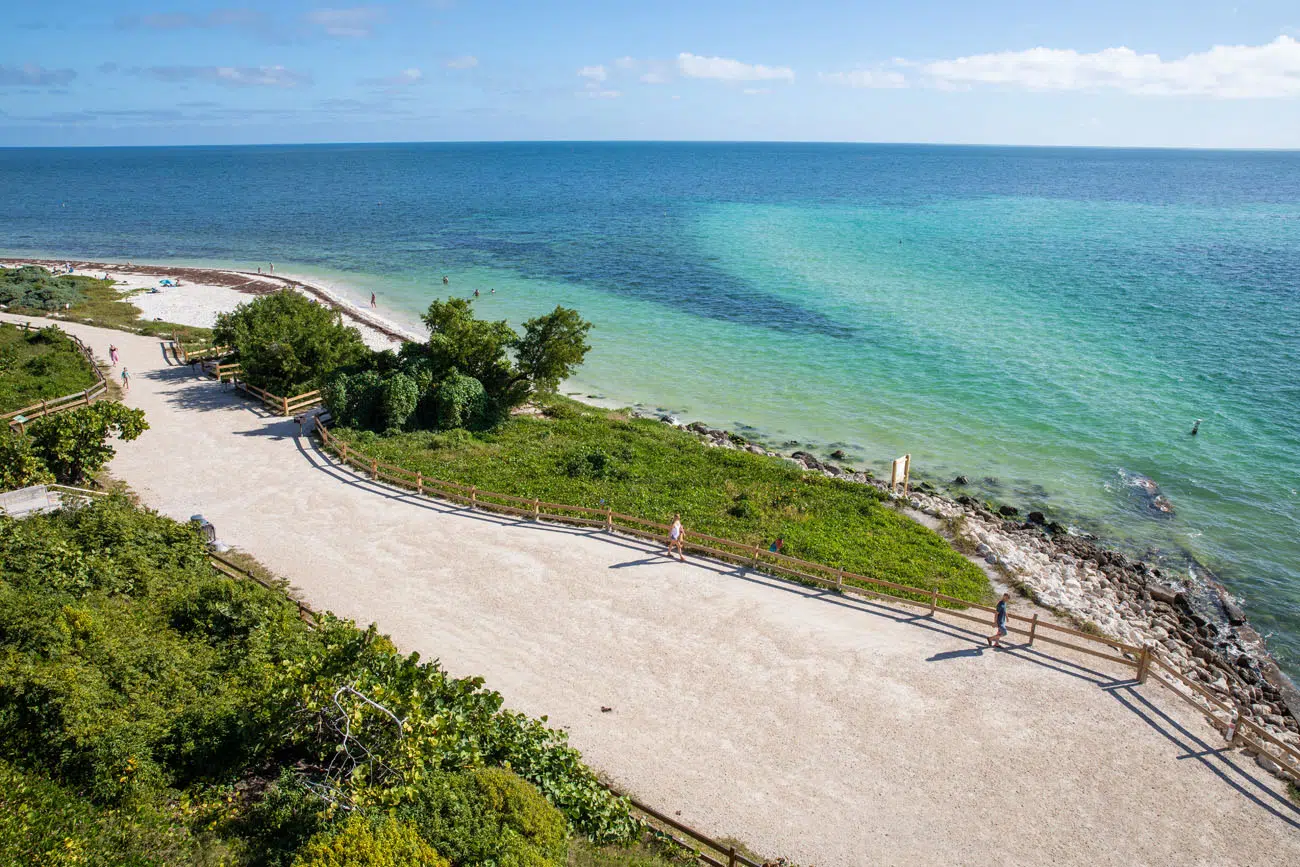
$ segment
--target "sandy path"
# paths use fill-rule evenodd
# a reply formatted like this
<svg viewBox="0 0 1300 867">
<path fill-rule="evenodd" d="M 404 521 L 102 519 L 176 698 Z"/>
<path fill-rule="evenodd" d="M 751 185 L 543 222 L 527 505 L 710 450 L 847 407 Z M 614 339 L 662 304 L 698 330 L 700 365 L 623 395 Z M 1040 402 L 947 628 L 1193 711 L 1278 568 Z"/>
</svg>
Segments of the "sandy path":
<svg viewBox="0 0 1300 867">
<path fill-rule="evenodd" d="M 1222 744 L 1194 713 L 1152 684 L 1137 689 L 1112 679 L 1123 675 L 1059 654 L 982 651 L 982 640 L 963 628 L 705 565 L 668 563 L 640 544 L 592 533 L 526 525 L 398 495 L 343 472 L 299 439 L 290 420 L 265 417 L 222 387 L 167 366 L 157 341 L 84 326 L 66 325 L 101 352 L 115 341 L 136 379 L 127 401 L 146 410 L 153 429 L 121 448 L 111 468 L 153 506 L 179 519 L 203 512 L 221 536 L 291 579 L 311 604 L 379 625 L 403 647 L 441 660 L 456 675 L 480 674 L 516 708 L 567 728 L 590 762 L 619 784 L 704 831 L 741 838 L 757 850 L 823 866 L 867 864 L 1300 864 L 1300 813 L 1252 763 L 1213 751 Z"/>
</svg>

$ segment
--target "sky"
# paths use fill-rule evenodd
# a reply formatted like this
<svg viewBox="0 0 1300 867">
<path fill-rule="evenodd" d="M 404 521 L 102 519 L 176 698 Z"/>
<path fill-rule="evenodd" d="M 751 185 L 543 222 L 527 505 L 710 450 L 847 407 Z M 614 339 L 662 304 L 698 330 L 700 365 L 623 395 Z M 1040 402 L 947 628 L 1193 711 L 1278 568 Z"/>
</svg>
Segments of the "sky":
<svg viewBox="0 0 1300 867">
<path fill-rule="evenodd" d="M 1053 0 L 922 0 L 874 2 L 838 0 L 567 0 L 407 0 L 359 5 L 292 0 L 225 5 L 197 0 L 5 0 L 0 11 L 0 146 L 155 145 L 386 141 L 651 140 L 837 141 L 1160 147 L 1300 148 L 1300 0 L 1209 2 L 1202 0 Z"/>
</svg>

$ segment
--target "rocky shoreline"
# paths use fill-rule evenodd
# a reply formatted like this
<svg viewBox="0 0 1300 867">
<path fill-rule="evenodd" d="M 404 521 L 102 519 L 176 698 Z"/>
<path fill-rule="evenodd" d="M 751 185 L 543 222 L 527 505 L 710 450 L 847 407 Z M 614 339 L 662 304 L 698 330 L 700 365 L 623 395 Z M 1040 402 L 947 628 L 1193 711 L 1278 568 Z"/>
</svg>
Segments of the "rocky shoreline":
<svg viewBox="0 0 1300 867">
<path fill-rule="evenodd" d="M 1185 676 L 1206 688 L 1283 742 L 1300 749 L 1300 692 L 1281 670 L 1226 589 L 1211 579 L 1197 581 L 1176 577 L 1156 565 L 1104 547 L 1095 538 L 1076 535 L 1034 511 L 1022 522 L 1015 507 L 995 508 L 968 496 L 947 497 L 923 482 L 900 504 L 935 520 L 941 533 L 961 552 L 988 564 L 1009 584 L 1038 604 L 1123 643 L 1140 646 L 1152 645 Z M 706 446 L 748 451 L 788 461 L 805 471 L 884 489 L 888 488 L 869 473 L 850 470 L 801 450 L 783 454 L 748 441 L 742 436 L 699 423 L 681 424 L 670 415 L 638 413 L 697 435 Z M 1259 767 L 1284 779 L 1296 781 L 1263 753 L 1255 757 Z"/>
</svg>

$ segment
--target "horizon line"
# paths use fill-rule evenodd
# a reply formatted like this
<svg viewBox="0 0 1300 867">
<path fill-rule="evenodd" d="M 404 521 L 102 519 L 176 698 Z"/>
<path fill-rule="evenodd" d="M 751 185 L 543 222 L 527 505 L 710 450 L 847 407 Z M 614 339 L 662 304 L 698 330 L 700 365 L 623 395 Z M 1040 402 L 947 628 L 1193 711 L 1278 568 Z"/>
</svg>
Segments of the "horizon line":
<svg viewBox="0 0 1300 867">
<path fill-rule="evenodd" d="M 1300 147 L 1232 147 L 1197 145 L 1091 145 L 952 142 L 872 141 L 773 139 L 630 139 L 611 138 L 607 139 L 425 139 L 366 141 L 304 141 L 125 145 L 119 144 L 0 145 L 1 150 L 139 149 L 204 148 L 315 147 L 406 145 L 567 145 L 659 144 L 704 145 L 811 145 L 836 146 L 915 147 L 1058 150 L 1130 151 L 1182 151 L 1248 153 L 1300 153 Z"/>
</svg>

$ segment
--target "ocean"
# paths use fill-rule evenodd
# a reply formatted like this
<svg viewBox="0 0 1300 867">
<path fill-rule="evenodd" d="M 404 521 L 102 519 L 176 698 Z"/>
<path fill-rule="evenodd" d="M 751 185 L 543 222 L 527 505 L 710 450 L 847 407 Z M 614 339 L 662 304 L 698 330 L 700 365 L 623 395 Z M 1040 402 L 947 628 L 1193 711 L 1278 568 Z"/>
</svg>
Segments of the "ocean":
<svg viewBox="0 0 1300 867">
<path fill-rule="evenodd" d="M 811 144 L 514 143 L 0 150 L 0 248 L 8 254 L 251 267 L 269 264 L 379 299 L 380 313 L 418 327 L 418 315 L 434 297 L 480 291 L 480 315 L 518 322 L 562 303 L 595 322 L 589 361 L 566 390 L 620 404 L 638 404 L 750 434 L 776 446 L 796 441 L 816 452 L 844 449 L 849 465 L 881 470 L 891 458 L 910 452 L 915 473 L 937 483 L 968 475 L 970 493 L 1031 509 L 1187 572 L 1190 557 L 1227 584 L 1293 677 L 1300 663 L 1300 153 Z M 1152 508 L 1144 480 L 1151 479 L 1173 506 L 1172 516 Z"/>
</svg>

